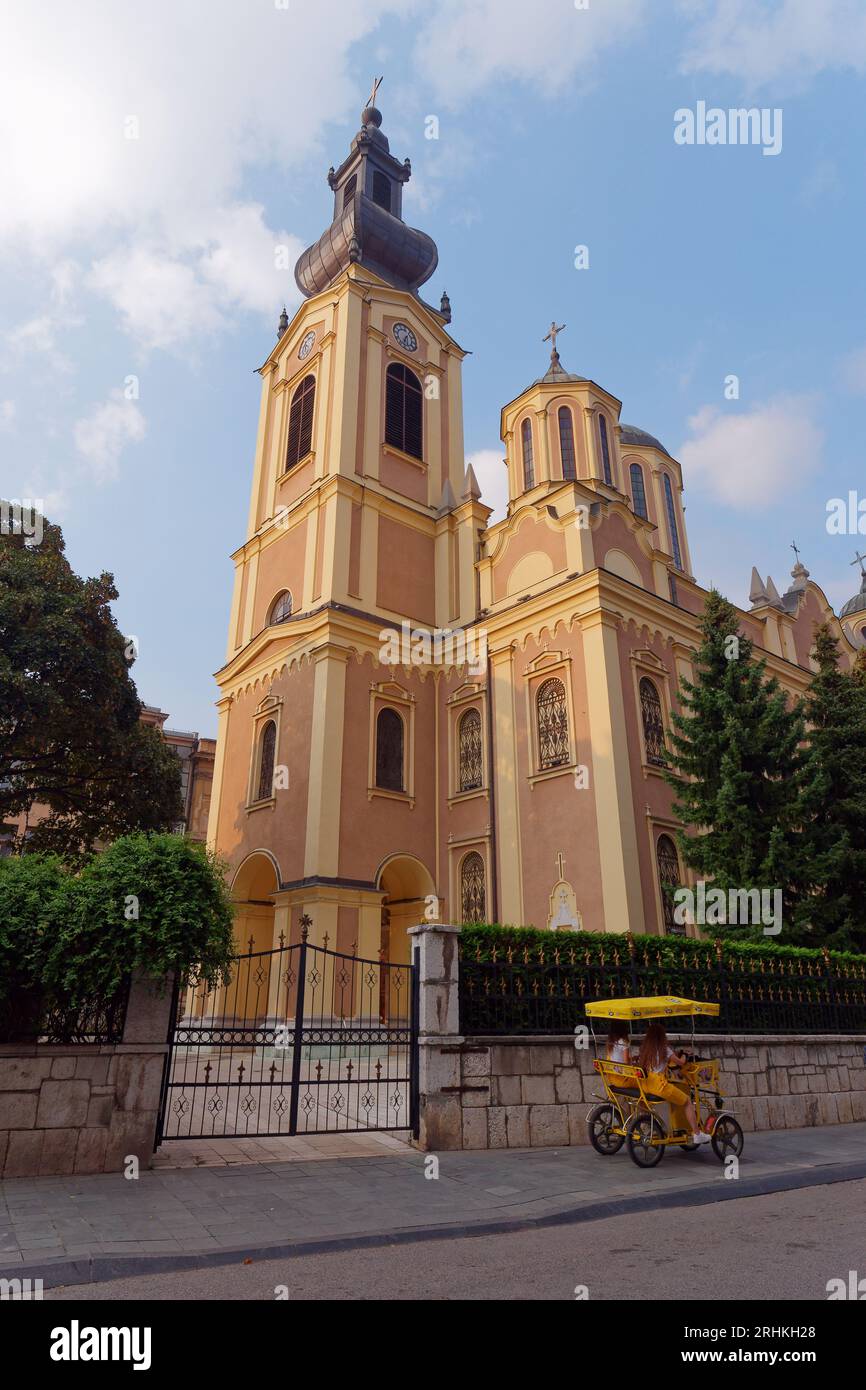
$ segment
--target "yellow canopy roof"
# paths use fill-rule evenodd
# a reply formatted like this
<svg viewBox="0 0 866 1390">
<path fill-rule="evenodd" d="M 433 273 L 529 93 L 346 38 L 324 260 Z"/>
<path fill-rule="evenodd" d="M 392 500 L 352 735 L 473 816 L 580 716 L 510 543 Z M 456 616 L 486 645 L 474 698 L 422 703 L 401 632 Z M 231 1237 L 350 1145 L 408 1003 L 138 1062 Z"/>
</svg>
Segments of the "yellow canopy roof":
<svg viewBox="0 0 866 1390">
<path fill-rule="evenodd" d="M 626 1020 L 672 1016 L 719 1015 L 720 1004 L 695 1001 L 675 996 L 659 996 L 655 997 L 616 999 L 592 1002 L 586 1005 L 586 1016 Z"/>
</svg>

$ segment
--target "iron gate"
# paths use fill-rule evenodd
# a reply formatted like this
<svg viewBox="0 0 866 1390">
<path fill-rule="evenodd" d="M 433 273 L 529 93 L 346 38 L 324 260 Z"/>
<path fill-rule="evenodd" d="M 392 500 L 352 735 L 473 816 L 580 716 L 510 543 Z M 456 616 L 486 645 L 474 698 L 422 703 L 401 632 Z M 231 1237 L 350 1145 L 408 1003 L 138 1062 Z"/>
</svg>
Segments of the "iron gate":
<svg viewBox="0 0 866 1390">
<path fill-rule="evenodd" d="M 338 952 L 309 943 L 305 926 L 299 943 L 263 952 L 249 951 L 232 959 L 230 978 L 211 990 L 202 984 L 179 990 L 175 998 L 156 1143 L 174 1139 L 285 1136 L 371 1130 L 418 1130 L 418 964 L 397 964 Z"/>
</svg>

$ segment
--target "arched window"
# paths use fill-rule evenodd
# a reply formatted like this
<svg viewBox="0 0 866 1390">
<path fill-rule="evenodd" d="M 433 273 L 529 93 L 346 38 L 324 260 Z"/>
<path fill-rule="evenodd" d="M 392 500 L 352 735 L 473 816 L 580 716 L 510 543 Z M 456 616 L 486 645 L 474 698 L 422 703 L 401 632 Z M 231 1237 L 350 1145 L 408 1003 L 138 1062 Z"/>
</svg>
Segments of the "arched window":
<svg viewBox="0 0 866 1390">
<path fill-rule="evenodd" d="M 660 695 L 654 682 L 649 677 L 642 677 L 639 684 L 640 703 L 647 762 L 652 765 L 665 766 L 664 728 Z"/>
<path fill-rule="evenodd" d="M 343 189 L 342 209 L 344 210 L 349 206 L 353 199 L 356 191 L 357 183 L 357 179 L 356 175 L 352 175 L 347 181 Z"/>
<path fill-rule="evenodd" d="M 523 464 L 524 489 L 528 490 L 534 487 L 534 464 L 532 430 L 531 423 L 528 419 L 524 419 L 521 429 Z"/>
<path fill-rule="evenodd" d="M 273 794 L 276 735 L 276 723 L 272 720 L 268 720 L 265 725 L 260 736 L 258 788 L 257 800 L 264 800 L 270 798 Z"/>
<path fill-rule="evenodd" d="M 643 472 L 642 467 L 637 463 L 632 463 L 630 467 L 630 475 L 634 514 L 648 520 L 648 514 Z"/>
<path fill-rule="evenodd" d="M 269 616 L 269 624 L 273 625 L 285 622 L 292 615 L 292 594 L 287 590 L 279 594 L 272 605 Z"/>
<path fill-rule="evenodd" d="M 464 713 L 459 722 L 458 729 L 459 791 L 464 792 L 480 789 L 482 785 L 482 761 L 481 720 L 479 711 L 473 708 Z"/>
<path fill-rule="evenodd" d="M 606 417 L 600 412 L 598 416 L 600 447 L 604 481 L 609 485 L 613 485 L 607 425 Z"/>
<path fill-rule="evenodd" d="M 314 403 L 315 399 L 315 376 L 307 375 L 293 393 L 290 411 L 286 465 L 287 470 L 297 465 L 311 450 Z"/>
<path fill-rule="evenodd" d="M 376 735 L 376 787 L 386 790 L 404 791 L 403 769 L 404 763 L 404 724 L 399 714 L 393 708 L 382 708 L 377 716 Z"/>
<path fill-rule="evenodd" d="M 678 854 L 674 843 L 670 836 L 662 834 L 657 841 L 657 858 L 659 882 L 661 892 L 664 930 L 666 935 L 686 935 L 685 924 L 677 923 L 674 918 L 675 906 L 673 895 L 674 890 L 680 886 L 680 874 Z"/>
<path fill-rule="evenodd" d="M 386 414 L 385 437 L 386 443 L 418 459 L 423 458 L 422 399 L 422 388 L 418 377 L 401 363 L 395 363 L 388 367 L 386 381 Z"/>
<path fill-rule="evenodd" d="M 671 551 L 676 567 L 682 571 L 682 561 L 675 508 L 670 478 L 668 474 L 664 472 L 663 477 L 666 507 L 671 543 Z"/>
<path fill-rule="evenodd" d="M 391 183 L 387 176 L 376 169 L 373 173 L 372 184 L 372 201 L 387 211 L 391 212 Z"/>
<path fill-rule="evenodd" d="M 462 861 L 460 876 L 461 910 L 463 923 L 483 923 L 486 916 L 485 873 L 483 860 L 477 852 L 470 852 Z"/>
<path fill-rule="evenodd" d="M 572 412 L 567 406 L 560 406 L 558 413 L 558 417 L 562 474 L 564 480 L 576 480 L 576 461 Z"/>
<path fill-rule="evenodd" d="M 539 761 L 542 770 L 569 764 L 570 759 L 568 719 L 565 685 L 558 678 L 550 678 L 542 683 L 537 692 L 536 703 Z"/>
</svg>

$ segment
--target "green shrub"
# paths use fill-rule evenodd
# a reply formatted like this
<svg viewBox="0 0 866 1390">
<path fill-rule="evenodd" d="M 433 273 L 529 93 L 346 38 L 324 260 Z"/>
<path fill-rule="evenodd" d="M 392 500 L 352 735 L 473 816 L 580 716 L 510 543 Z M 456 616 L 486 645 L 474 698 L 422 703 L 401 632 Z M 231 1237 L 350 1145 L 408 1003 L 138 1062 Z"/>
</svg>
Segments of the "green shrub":
<svg viewBox="0 0 866 1390">
<path fill-rule="evenodd" d="M 173 971 L 183 978 L 194 976 L 214 985 L 221 974 L 227 975 L 233 948 L 231 903 L 221 867 L 203 846 L 176 835 L 136 833 L 117 839 L 106 851 L 91 858 L 77 875 L 66 871 L 55 857 L 35 854 L 0 861 L 0 1038 L 25 1032 L 22 1019 L 51 1010 L 67 1011 L 112 998 L 134 969 L 159 982 Z"/>
</svg>

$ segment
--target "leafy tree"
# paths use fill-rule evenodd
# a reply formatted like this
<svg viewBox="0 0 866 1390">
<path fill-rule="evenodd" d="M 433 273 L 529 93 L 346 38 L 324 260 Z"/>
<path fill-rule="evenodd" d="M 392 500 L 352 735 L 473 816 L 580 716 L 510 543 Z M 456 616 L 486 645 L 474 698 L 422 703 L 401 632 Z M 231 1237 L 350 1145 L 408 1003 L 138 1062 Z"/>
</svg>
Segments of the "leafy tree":
<svg viewBox="0 0 866 1390">
<path fill-rule="evenodd" d="M 46 854 L 0 859 L 0 1039 L 30 1031 L 41 1009 L 46 946 L 56 922 L 68 877 L 59 859 Z"/>
<path fill-rule="evenodd" d="M 808 753 L 803 802 L 804 833 L 809 853 L 810 892 L 800 905 L 797 916 L 802 937 L 836 949 L 866 950 L 866 665 L 862 664 L 852 672 L 839 670 L 839 644 L 826 623 L 816 628 L 814 654 L 818 667 L 807 696 Z"/>
<path fill-rule="evenodd" d="M 752 641 L 741 633 L 735 608 L 714 589 L 708 595 L 701 621 L 702 642 L 695 658 L 695 682 L 683 680 L 680 693 L 682 713 L 673 715 L 667 779 L 675 792 L 675 810 L 683 822 L 697 833 L 680 832 L 678 838 L 685 863 L 720 890 L 782 889 L 784 939 L 791 941 L 788 927 L 804 887 L 803 847 L 799 828 L 805 733 L 801 701 L 792 703 L 776 679 L 766 677 L 765 662 L 754 658 Z M 761 928 L 727 927 L 727 931 L 747 938 L 761 935 Z"/>
<path fill-rule="evenodd" d="M 45 805 L 50 813 L 30 827 L 26 849 L 55 851 L 68 859 L 83 855 L 95 845 L 134 829 L 165 829 L 181 816 L 179 762 L 158 731 L 140 724 L 140 702 L 128 669 L 127 644 L 111 613 L 110 604 L 118 595 L 110 574 L 81 580 L 66 560 L 61 529 L 45 521 L 42 537 L 36 544 L 20 534 L 0 534 L 0 822 Z"/>
<path fill-rule="evenodd" d="M 212 985 L 228 975 L 233 946 L 233 914 L 223 868 L 204 847 L 179 835 L 138 833 L 116 839 L 105 851 L 93 855 L 74 873 L 52 856 L 36 853 L 0 860 L 0 1041 L 38 1034 L 38 1022 L 48 1014 L 73 1016 L 80 1007 L 111 999 L 124 980 L 136 969 L 158 982 L 174 971 L 183 979 L 201 979 Z"/>
<path fill-rule="evenodd" d="M 45 980 L 60 993 L 75 1002 L 92 995 L 110 995 L 134 968 L 158 980 L 170 971 L 194 974 L 213 986 L 232 952 L 233 914 L 225 878 L 217 862 L 204 846 L 178 835 L 137 833 L 115 840 L 104 852 L 93 856 L 77 877 L 67 922 L 59 929 L 45 963 Z"/>
</svg>

